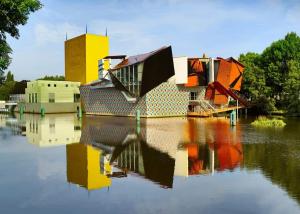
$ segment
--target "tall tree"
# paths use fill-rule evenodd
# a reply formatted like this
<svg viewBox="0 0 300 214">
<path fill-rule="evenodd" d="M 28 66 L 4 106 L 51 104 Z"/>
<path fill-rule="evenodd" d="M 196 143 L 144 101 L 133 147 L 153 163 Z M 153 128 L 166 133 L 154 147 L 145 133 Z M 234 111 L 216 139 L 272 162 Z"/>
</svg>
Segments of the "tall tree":
<svg viewBox="0 0 300 214">
<path fill-rule="evenodd" d="M 252 99 L 257 106 L 263 107 L 264 110 L 269 111 L 273 109 L 274 105 L 278 108 L 287 110 L 291 112 L 300 114 L 300 70 L 300 37 L 295 33 L 288 33 L 285 38 L 274 42 L 262 52 L 262 54 L 249 53 L 240 55 L 240 60 L 245 66 L 245 70 L 243 76 L 243 80 L 242 91 Z"/>
<path fill-rule="evenodd" d="M 284 93 L 284 100 L 286 104 L 287 102 L 287 110 L 292 114 L 300 114 L 300 61 L 290 60 L 287 65 L 289 70 L 289 74 L 287 75 L 286 82 L 283 89 Z"/>
<path fill-rule="evenodd" d="M 3 84 L 4 78 L 4 71 L 9 65 L 11 61 L 10 55 L 12 51 L 10 47 L 6 41 L 6 35 L 8 34 L 13 37 L 17 39 L 19 38 L 19 31 L 18 26 L 26 24 L 30 13 L 34 12 L 42 7 L 41 1 L 37 0 L 1 0 L 0 3 L 0 84 Z"/>
<path fill-rule="evenodd" d="M 14 80 L 14 76 L 11 71 L 8 71 L 7 75 L 6 76 L 6 80 L 4 81 L 9 82 L 15 81 Z"/>
<path fill-rule="evenodd" d="M 260 59 L 260 55 L 256 53 L 249 52 L 249 53 L 240 55 L 239 60 L 244 66 L 245 64 L 245 69 L 243 75 L 242 93 L 246 95 L 248 97 L 252 99 L 256 99 L 262 95 L 268 96 L 269 92 L 270 92 L 270 88 L 266 86 L 266 82 L 265 75 L 264 71 L 258 66 Z"/>
<path fill-rule="evenodd" d="M 289 75 L 289 68 L 288 64 L 290 60 L 295 60 L 299 62 L 300 60 L 300 37 L 295 33 L 288 33 L 285 38 L 274 42 L 268 47 L 265 49 L 261 55 L 261 63 L 260 67 L 265 71 L 266 83 L 268 86 L 272 87 L 271 96 L 275 98 L 280 101 L 282 100 L 284 86 L 287 79 Z"/>
<path fill-rule="evenodd" d="M 9 65 L 11 61 L 9 54 L 11 53 L 11 49 L 8 44 L 7 44 L 5 40 L 1 40 L 0 38 L 0 84 L 1 86 L 4 82 L 5 78 L 4 71 Z"/>
</svg>

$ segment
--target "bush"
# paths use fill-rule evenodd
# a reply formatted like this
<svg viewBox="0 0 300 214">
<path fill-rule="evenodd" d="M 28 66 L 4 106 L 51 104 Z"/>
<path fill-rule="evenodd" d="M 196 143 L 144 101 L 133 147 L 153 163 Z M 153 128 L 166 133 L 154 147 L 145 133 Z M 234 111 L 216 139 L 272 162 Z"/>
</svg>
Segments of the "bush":
<svg viewBox="0 0 300 214">
<path fill-rule="evenodd" d="M 268 117 L 261 116 L 253 122 L 250 124 L 257 127 L 284 127 L 286 124 L 283 120 L 279 119 L 274 119 L 276 118 L 270 119 L 266 118 Z"/>
</svg>

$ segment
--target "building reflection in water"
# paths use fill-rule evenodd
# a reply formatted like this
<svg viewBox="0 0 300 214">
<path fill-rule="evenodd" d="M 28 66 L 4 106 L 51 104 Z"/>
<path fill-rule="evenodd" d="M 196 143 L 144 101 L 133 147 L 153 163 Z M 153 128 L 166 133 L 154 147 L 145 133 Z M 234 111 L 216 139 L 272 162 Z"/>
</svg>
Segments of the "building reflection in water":
<svg viewBox="0 0 300 214">
<path fill-rule="evenodd" d="M 142 120 L 138 130 L 134 118 L 110 117 L 92 117 L 86 116 L 80 121 L 74 114 L 54 115 L 47 115 L 43 118 L 39 115 L 30 115 L 24 114 L 22 118 L 18 115 L 14 118 L 4 115 L 0 115 L 0 129 L 2 129 L 0 138 L 4 140 L 12 134 L 27 135 L 28 142 L 43 147 L 66 145 L 67 179 L 70 183 L 77 184 L 89 190 L 111 186 L 114 178 L 124 178 L 129 174 L 150 180 L 163 188 L 173 188 L 173 180 L 176 175 L 185 177 L 204 174 L 212 174 L 217 171 L 232 170 L 241 165 L 242 170 L 261 170 L 263 174 L 273 182 L 284 188 L 293 197 L 300 201 L 300 189 L 298 183 L 300 173 L 299 159 L 296 155 L 299 151 L 299 145 L 288 139 L 297 139 L 299 126 L 297 121 L 289 126 L 289 130 L 295 129 L 291 132 L 280 132 L 276 133 L 277 142 L 267 143 L 272 130 L 258 131 L 248 129 L 241 130 L 239 122 L 236 127 L 230 127 L 228 119 L 209 119 L 175 118 Z M 242 130 L 245 138 L 256 143 L 245 143 L 242 147 L 241 138 Z M 257 136 L 265 140 L 256 141 L 253 137 Z"/>
<path fill-rule="evenodd" d="M 89 190 L 92 190 L 110 186 L 111 184 L 111 180 L 108 176 L 112 172 L 111 168 L 109 161 L 109 157 L 102 151 L 93 147 L 93 146 L 80 143 L 76 143 L 74 144 L 70 144 L 66 146 L 67 166 L 67 180 L 72 183 L 77 184 Z"/>
<path fill-rule="evenodd" d="M 240 131 L 240 127 L 230 128 L 229 121 L 220 119 L 208 120 L 180 119 L 152 119 L 142 120 L 140 129 L 136 129 L 136 123 L 134 119 L 105 117 L 90 117 L 88 116 L 83 118 L 82 133 L 80 143 L 72 144 L 67 145 L 67 180 L 72 183 L 77 184 L 90 190 L 111 186 L 111 179 L 116 177 L 121 178 L 125 177 L 129 174 L 145 178 L 159 185 L 164 188 L 173 188 L 173 176 L 185 176 L 214 173 L 215 169 L 219 171 L 228 169 L 231 170 L 238 166 L 243 158 L 242 147 L 239 139 Z"/>
<path fill-rule="evenodd" d="M 29 143 L 37 145 L 41 147 L 45 147 L 63 145 L 78 142 L 80 141 L 81 131 L 81 121 L 77 119 L 76 114 L 49 114 L 43 117 L 39 115 L 35 114 L 25 114 L 23 120 L 26 121 L 26 133 L 27 139 Z"/>
</svg>

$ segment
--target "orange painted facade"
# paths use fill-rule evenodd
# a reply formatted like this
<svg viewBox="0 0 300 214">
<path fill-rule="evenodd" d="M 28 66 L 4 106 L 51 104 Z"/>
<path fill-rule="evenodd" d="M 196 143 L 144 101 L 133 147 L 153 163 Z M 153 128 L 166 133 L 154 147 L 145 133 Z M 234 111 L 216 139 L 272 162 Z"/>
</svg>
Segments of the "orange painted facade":
<svg viewBox="0 0 300 214">
<path fill-rule="evenodd" d="M 232 95 L 231 94 L 228 90 L 233 89 L 238 91 L 241 89 L 242 75 L 242 74 L 244 70 L 244 66 L 233 58 L 226 59 L 220 58 L 218 58 L 219 62 L 219 69 L 218 67 L 216 82 L 219 84 L 215 84 L 211 83 L 207 88 L 205 98 L 208 100 L 212 100 L 214 104 L 219 105 L 227 104 L 228 102 L 228 97 Z M 218 87 L 220 83 L 222 87 Z M 237 97 L 232 97 L 235 98 Z"/>
<path fill-rule="evenodd" d="M 205 69 L 203 67 L 202 62 L 198 59 L 188 59 L 189 73 L 201 73 L 205 71 Z"/>
<path fill-rule="evenodd" d="M 194 87 L 199 85 L 198 76 L 196 75 L 192 75 L 194 76 L 188 76 L 188 83 L 184 85 L 186 86 L 184 87 Z"/>
<path fill-rule="evenodd" d="M 218 58 L 220 61 L 219 67 L 216 80 L 220 83 L 226 88 L 229 89 L 229 88 L 240 91 L 241 88 L 242 74 L 244 70 L 244 66 L 233 58 L 226 59 Z"/>
</svg>

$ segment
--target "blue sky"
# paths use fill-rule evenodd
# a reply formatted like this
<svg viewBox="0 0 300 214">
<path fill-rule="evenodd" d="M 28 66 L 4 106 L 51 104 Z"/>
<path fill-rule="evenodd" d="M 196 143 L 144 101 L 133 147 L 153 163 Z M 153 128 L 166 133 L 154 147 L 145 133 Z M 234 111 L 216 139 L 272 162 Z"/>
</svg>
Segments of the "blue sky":
<svg viewBox="0 0 300 214">
<path fill-rule="evenodd" d="M 69 38 L 85 33 L 85 24 L 88 24 L 88 33 L 104 34 L 107 27 L 110 40 L 110 54 L 123 54 L 132 55 L 150 51 L 165 45 L 172 45 L 173 56 L 187 56 L 191 57 L 200 56 L 204 53 L 213 57 L 227 57 L 231 56 L 238 57 L 240 53 L 251 52 L 260 52 L 273 41 L 284 37 L 286 33 L 293 31 L 300 35 L 300 0 L 263 0 L 259 1 L 251 0 L 205 0 L 87 0 L 42 0 L 44 7 L 39 11 L 31 15 L 28 23 L 20 28 L 20 40 L 9 38 L 8 40 L 13 50 L 12 56 L 13 60 L 9 69 L 14 73 L 17 80 L 27 79 L 31 80 L 47 75 L 64 75 L 64 43 L 66 32 Z"/>
</svg>

